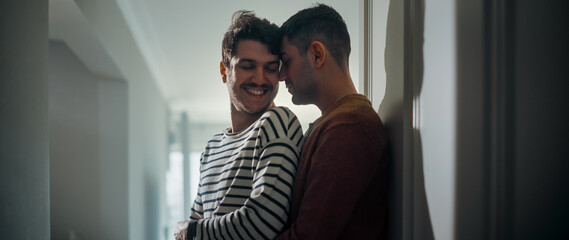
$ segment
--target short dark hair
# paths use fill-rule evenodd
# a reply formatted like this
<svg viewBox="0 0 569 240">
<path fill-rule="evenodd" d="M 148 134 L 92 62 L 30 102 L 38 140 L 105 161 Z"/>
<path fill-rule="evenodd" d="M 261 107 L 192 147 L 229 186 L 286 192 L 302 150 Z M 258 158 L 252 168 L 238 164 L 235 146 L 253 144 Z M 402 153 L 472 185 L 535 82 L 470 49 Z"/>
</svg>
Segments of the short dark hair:
<svg viewBox="0 0 569 240">
<path fill-rule="evenodd" d="M 268 46 L 269 50 L 272 54 L 279 55 L 280 49 L 281 38 L 278 30 L 278 26 L 269 22 L 268 20 L 259 18 L 252 11 L 240 10 L 233 14 L 231 25 L 225 34 L 222 43 L 222 61 L 225 66 L 229 66 L 230 58 L 234 56 L 239 42 L 242 40 L 253 40 L 258 41 Z"/>
<path fill-rule="evenodd" d="M 291 17 L 281 26 L 280 30 L 282 37 L 286 37 L 291 44 L 298 48 L 300 53 L 305 55 L 312 41 L 319 41 L 323 43 L 340 66 L 348 66 L 348 60 L 351 49 L 350 42 L 350 37 L 345 22 L 339 13 L 331 7 L 324 4 L 317 4 L 316 6 L 302 10 Z"/>
</svg>

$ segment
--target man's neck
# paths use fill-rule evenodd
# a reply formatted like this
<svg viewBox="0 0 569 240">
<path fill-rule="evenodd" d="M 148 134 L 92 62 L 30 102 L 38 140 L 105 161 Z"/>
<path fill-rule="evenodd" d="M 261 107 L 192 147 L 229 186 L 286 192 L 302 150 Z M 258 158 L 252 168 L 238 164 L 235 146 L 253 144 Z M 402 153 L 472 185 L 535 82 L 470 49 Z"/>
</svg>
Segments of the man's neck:
<svg viewBox="0 0 569 240">
<path fill-rule="evenodd" d="M 357 91 L 351 80 L 348 75 L 346 79 L 337 79 L 330 82 L 333 84 L 327 84 L 324 88 L 320 93 L 321 96 L 316 104 L 316 105 L 321 111 L 322 115 L 326 115 L 336 103 L 340 99 L 348 95 L 357 94 Z"/>
<path fill-rule="evenodd" d="M 248 117 L 243 116 L 239 117 L 235 116 L 234 115 L 233 113 L 231 118 L 232 122 L 232 128 L 228 131 L 231 133 L 235 133 L 240 131 L 248 127 L 249 126 L 259 118 L 253 115 L 249 115 Z"/>
<path fill-rule="evenodd" d="M 327 114 L 339 99 L 351 94 L 358 94 L 350 75 L 348 65 L 343 68 L 338 66 L 334 60 L 330 57 L 330 61 L 327 61 L 322 68 L 316 71 L 316 75 L 320 79 L 318 88 L 315 93 L 317 94 L 315 104 L 320 110 L 323 116 Z"/>
<path fill-rule="evenodd" d="M 235 133 L 244 130 L 256 121 L 269 109 L 276 106 L 273 103 L 263 111 L 258 113 L 253 114 L 242 111 L 239 111 L 235 109 L 233 105 L 231 105 L 231 117 L 232 127 L 229 132 L 231 133 Z"/>
</svg>

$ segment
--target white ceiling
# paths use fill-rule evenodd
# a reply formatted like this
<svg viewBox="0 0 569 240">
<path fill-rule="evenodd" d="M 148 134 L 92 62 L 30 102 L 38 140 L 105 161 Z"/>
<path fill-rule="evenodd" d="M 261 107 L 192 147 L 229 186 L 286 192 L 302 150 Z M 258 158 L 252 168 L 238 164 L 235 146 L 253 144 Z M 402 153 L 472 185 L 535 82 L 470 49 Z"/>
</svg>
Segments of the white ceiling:
<svg viewBox="0 0 569 240">
<path fill-rule="evenodd" d="M 115 0 L 117 5 L 134 39 L 136 45 L 158 87 L 173 111 L 186 111 L 193 122 L 229 122 L 229 101 L 226 87 L 221 81 L 219 73 L 219 62 L 221 58 L 221 43 L 223 35 L 229 26 L 231 17 L 234 12 L 241 9 L 252 10 L 259 16 L 280 25 L 290 16 L 302 9 L 314 5 L 312 1 L 291 0 L 285 1 L 267 0 L 217 1 L 168 0 L 164 1 L 150 0 Z M 100 41 L 105 36 L 97 36 L 92 29 L 91 24 L 73 0 L 50 0 L 49 15 L 49 30 L 50 38 L 64 41 L 90 70 L 96 73 L 118 79 L 124 78 L 116 66 L 118 59 L 113 59 Z M 360 1 L 330 0 L 317 1 L 334 7 L 345 18 L 352 40 L 352 53 L 350 59 L 352 77 L 357 86 L 359 79 L 359 22 Z M 303 125 L 312 121 L 321 114 L 315 106 L 296 106 L 291 103 L 289 94 L 281 82 L 280 91 L 275 100 L 276 104 L 287 106 L 297 114 Z M 113 28 L 112 23 L 103 27 Z"/>
</svg>

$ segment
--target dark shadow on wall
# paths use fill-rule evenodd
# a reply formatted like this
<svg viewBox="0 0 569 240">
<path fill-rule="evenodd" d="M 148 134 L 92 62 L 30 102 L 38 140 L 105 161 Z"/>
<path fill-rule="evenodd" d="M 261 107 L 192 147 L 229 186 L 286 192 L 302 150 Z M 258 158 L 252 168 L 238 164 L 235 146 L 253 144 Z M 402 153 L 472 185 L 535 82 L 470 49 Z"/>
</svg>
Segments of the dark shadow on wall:
<svg viewBox="0 0 569 240">
<path fill-rule="evenodd" d="M 434 239 L 434 234 L 433 232 L 428 203 L 426 195 L 424 176 L 423 160 L 422 155 L 422 145 L 421 136 L 419 131 L 414 130 L 414 135 L 416 143 L 416 149 L 415 149 L 417 156 L 415 156 L 414 170 L 414 207 L 413 205 L 414 213 L 413 233 L 415 239 L 421 239 L 430 240 Z"/>
<path fill-rule="evenodd" d="M 386 82 L 386 93 L 378 111 L 384 123 L 389 139 L 391 155 L 390 197 L 389 206 L 390 239 L 434 239 L 425 187 L 423 163 L 422 143 L 420 131 L 413 127 L 413 113 L 420 114 L 413 106 L 413 99 L 419 96 L 422 88 L 423 78 L 424 7 L 424 0 L 417 0 L 412 2 L 414 8 L 405 9 L 404 1 L 390 1 L 387 24 L 385 56 Z M 409 9 L 414 9 L 412 13 Z"/>
</svg>

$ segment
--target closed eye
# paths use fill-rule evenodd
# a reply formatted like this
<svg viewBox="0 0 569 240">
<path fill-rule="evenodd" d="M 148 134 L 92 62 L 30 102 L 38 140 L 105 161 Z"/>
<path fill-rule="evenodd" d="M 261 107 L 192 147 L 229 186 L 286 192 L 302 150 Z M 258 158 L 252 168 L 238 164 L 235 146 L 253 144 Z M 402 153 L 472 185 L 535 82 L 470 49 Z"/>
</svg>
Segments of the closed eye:
<svg viewBox="0 0 569 240">
<path fill-rule="evenodd" d="M 274 73 L 278 72 L 279 68 L 279 63 L 277 62 L 273 63 L 271 63 L 266 65 L 265 68 L 266 71 L 269 72 Z"/>
<path fill-rule="evenodd" d="M 239 67 L 246 70 L 254 70 L 256 68 L 255 64 L 249 63 L 242 63 L 244 64 L 240 64 Z"/>
</svg>

